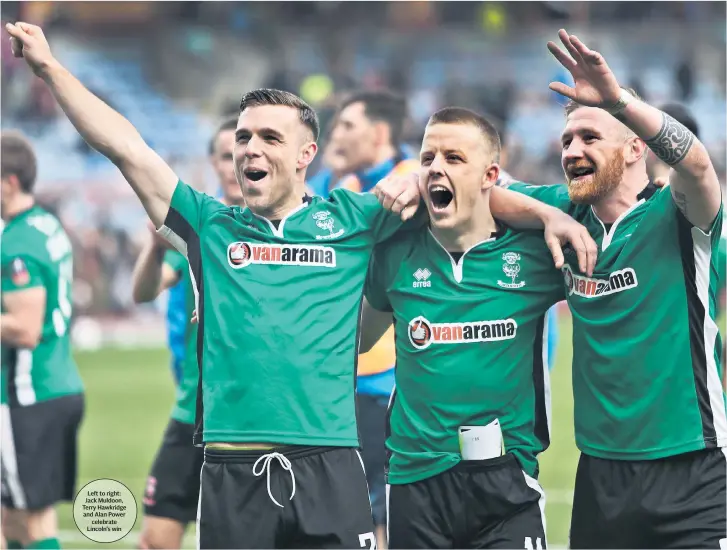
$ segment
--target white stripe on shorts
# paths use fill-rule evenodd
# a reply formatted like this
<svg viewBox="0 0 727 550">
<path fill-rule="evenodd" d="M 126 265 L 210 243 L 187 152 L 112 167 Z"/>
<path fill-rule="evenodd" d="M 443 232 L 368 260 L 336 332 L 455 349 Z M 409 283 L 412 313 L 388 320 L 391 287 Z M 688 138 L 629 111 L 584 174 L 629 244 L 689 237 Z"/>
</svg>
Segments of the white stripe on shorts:
<svg viewBox="0 0 727 550">
<path fill-rule="evenodd" d="M 200 550 L 200 520 L 201 516 L 202 488 L 202 470 L 204 467 L 204 463 L 200 471 L 200 486 L 198 500 L 198 505 L 196 519 L 195 532 L 196 542 L 196 549 Z"/>
<path fill-rule="evenodd" d="M 537 480 L 528 475 L 526 472 L 521 470 L 524 476 L 527 485 L 537 491 L 540 495 L 538 503 L 539 505 L 541 515 L 541 519 L 545 536 L 544 546 L 548 548 L 547 541 L 546 517 L 545 515 L 545 499 L 546 499 L 544 491 Z"/>
</svg>

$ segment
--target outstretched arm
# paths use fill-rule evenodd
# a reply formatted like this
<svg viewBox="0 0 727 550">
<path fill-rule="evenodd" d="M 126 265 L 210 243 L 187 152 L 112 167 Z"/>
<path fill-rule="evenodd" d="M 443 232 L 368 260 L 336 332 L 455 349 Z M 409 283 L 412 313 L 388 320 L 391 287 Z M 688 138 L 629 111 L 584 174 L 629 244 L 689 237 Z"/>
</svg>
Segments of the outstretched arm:
<svg viewBox="0 0 727 550">
<path fill-rule="evenodd" d="M 590 49 L 575 36 L 561 29 L 558 35 L 570 56 L 551 41 L 547 47 L 556 58 L 573 76 L 575 89 L 562 83 L 550 83 L 551 89 L 585 106 L 602 108 L 613 115 L 642 139 L 655 155 L 674 169 L 670 178 L 671 192 L 675 203 L 691 224 L 705 231 L 710 228 L 721 207 L 721 191 L 717 175 L 705 147 L 686 127 L 667 114 L 635 98 L 621 88 L 614 75 L 601 54 Z"/>
<path fill-rule="evenodd" d="M 172 170 L 144 141 L 139 133 L 129 121 L 112 109 L 87 89 L 53 57 L 48 44 L 40 27 L 25 23 L 9 24 L 5 27 L 11 37 L 13 53 L 17 57 L 23 57 L 35 74 L 44 81 L 68 118 L 86 142 L 114 163 L 122 173 L 140 199 L 151 220 L 158 229 L 164 222 L 178 179 Z"/>
</svg>

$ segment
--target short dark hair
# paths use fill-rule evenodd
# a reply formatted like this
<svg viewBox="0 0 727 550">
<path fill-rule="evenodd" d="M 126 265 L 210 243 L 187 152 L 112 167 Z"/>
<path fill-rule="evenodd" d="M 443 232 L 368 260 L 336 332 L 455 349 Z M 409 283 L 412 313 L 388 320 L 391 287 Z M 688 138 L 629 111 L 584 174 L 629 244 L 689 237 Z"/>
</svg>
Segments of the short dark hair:
<svg viewBox="0 0 727 550">
<path fill-rule="evenodd" d="M 699 139 L 699 126 L 694 117 L 687 107 L 679 103 L 673 102 L 675 103 L 668 103 L 660 107 L 659 109 L 672 117 L 683 125 Z"/>
<path fill-rule="evenodd" d="M 446 107 L 434 113 L 430 118 L 427 125 L 442 124 L 469 124 L 477 127 L 485 138 L 493 154 L 493 161 L 498 163 L 500 158 L 501 144 L 499 135 L 495 126 L 484 117 L 473 111 L 462 107 Z"/>
<path fill-rule="evenodd" d="M 579 108 L 584 106 L 573 100 L 569 99 L 565 106 L 565 112 L 566 116 L 570 115 L 573 112 Z M 635 99 L 639 100 L 643 99 L 639 95 L 634 88 L 626 87 L 621 86 L 621 88 L 631 94 Z"/>
<path fill-rule="evenodd" d="M 377 90 L 375 91 L 362 91 L 354 92 L 345 97 L 339 107 L 339 113 L 347 107 L 359 102 L 363 104 L 365 116 L 370 120 L 384 122 L 389 125 L 392 145 L 398 146 L 402 138 L 404 125 L 407 115 L 407 104 L 404 96 L 387 90 Z"/>
<path fill-rule="evenodd" d="M 22 191 L 26 193 L 32 193 L 35 184 L 37 173 L 37 160 L 32 146 L 29 140 L 19 131 L 10 130 L 4 131 L 0 135 L 0 175 L 4 178 L 11 175 L 15 175 L 18 179 Z"/>
<path fill-rule="evenodd" d="M 218 137 L 222 132 L 229 131 L 235 131 L 237 126 L 237 118 L 229 118 L 222 123 L 217 129 L 210 140 L 208 147 L 208 153 L 211 157 L 215 153 L 216 141 Z"/>
<path fill-rule="evenodd" d="M 267 105 L 278 105 L 291 107 L 298 110 L 300 121 L 312 131 L 315 142 L 319 139 L 320 127 L 318 117 L 314 109 L 301 98 L 289 92 L 275 89 L 260 88 L 246 93 L 242 98 L 240 104 L 240 113 L 251 107 Z"/>
</svg>

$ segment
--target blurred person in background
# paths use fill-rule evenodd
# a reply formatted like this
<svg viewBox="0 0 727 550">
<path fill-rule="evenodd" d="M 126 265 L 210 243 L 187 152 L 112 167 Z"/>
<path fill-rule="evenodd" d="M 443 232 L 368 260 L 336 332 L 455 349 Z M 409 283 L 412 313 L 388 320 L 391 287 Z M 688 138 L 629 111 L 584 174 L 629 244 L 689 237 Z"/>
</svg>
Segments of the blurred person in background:
<svg viewBox="0 0 727 550">
<path fill-rule="evenodd" d="M 567 262 L 564 272 L 573 319 L 573 383 L 576 444 L 582 452 L 577 469 L 570 536 L 571 548 L 715 548 L 723 544 L 727 530 L 727 412 L 720 378 L 719 336 L 714 314 L 718 282 L 716 260 L 723 219 L 721 188 L 707 149 L 687 127 L 622 88 L 601 54 L 590 49 L 577 38 L 561 29 L 559 36 L 568 53 L 550 41 L 547 48 L 573 76 L 574 87 L 552 82 L 550 88 L 568 98 L 565 128 L 561 134 L 562 164 L 568 186 L 510 186 L 565 210 L 589 228 L 601 250 L 595 276 L 585 276 Z M 646 167 L 647 148 L 671 168 L 668 187 L 660 189 L 650 182 Z"/>
<path fill-rule="evenodd" d="M 30 143 L 21 133 L 2 131 L 0 156 L 2 185 L 0 206 L 4 224 L 0 265 L 2 287 L 0 325 L 2 364 L 2 445 L 0 451 L 0 463 L 2 467 L 2 521 L 9 548 L 60 548 L 55 503 L 74 499 L 77 467 L 78 434 L 84 411 L 84 387 L 71 351 L 70 324 L 72 311 L 73 258 L 70 240 L 57 218 L 39 206 L 33 195 L 37 170 L 35 153 Z"/>
<path fill-rule="evenodd" d="M 152 235 L 138 258 L 133 275 L 133 298 L 136 304 L 154 301 L 165 289 L 170 291 L 167 319 L 173 373 L 177 387 L 176 403 L 149 475 L 143 500 L 144 508 L 144 520 L 139 546 L 143 549 L 180 549 L 187 524 L 196 520 L 200 483 L 200 473 L 204 456 L 202 449 L 193 445 L 197 390 L 199 371 L 197 363 L 197 325 L 190 322 L 195 307 L 194 293 L 187 259 L 152 229 Z M 234 172 L 233 153 L 237 120 L 230 118 L 219 127 L 210 143 L 209 158 L 218 180 L 222 203 L 244 207 L 244 200 Z"/>
<path fill-rule="evenodd" d="M 325 172 L 310 180 L 309 185 L 316 194 L 327 198 L 331 190 L 339 187 L 358 192 L 368 192 L 381 180 L 391 174 L 401 175 L 417 171 L 419 167 L 409 148 L 403 146 L 401 139 L 407 112 L 406 99 L 390 91 L 358 91 L 344 98 L 336 113 L 325 153 L 329 158 L 331 177 L 326 177 Z M 379 546 L 384 549 L 386 540 L 385 465 L 385 430 L 387 405 L 394 385 L 395 354 L 393 329 L 387 331 L 370 351 L 358 356 L 357 401 L 363 458 L 367 476 Z"/>
</svg>

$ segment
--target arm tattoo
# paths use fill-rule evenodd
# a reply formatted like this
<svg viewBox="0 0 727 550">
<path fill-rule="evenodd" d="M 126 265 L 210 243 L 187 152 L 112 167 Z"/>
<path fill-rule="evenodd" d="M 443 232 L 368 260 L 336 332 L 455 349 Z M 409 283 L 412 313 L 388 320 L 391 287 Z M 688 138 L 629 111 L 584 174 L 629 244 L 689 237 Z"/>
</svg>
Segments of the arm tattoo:
<svg viewBox="0 0 727 550">
<path fill-rule="evenodd" d="M 687 206 L 688 202 L 686 194 L 675 190 L 674 188 L 671 189 L 674 202 L 681 212 L 687 217 Z"/>
<path fill-rule="evenodd" d="M 645 141 L 646 145 L 663 161 L 670 166 L 674 166 L 683 160 L 694 143 L 694 135 L 683 125 L 666 113 L 662 113 L 663 122 L 660 130 L 654 138 Z"/>
</svg>

